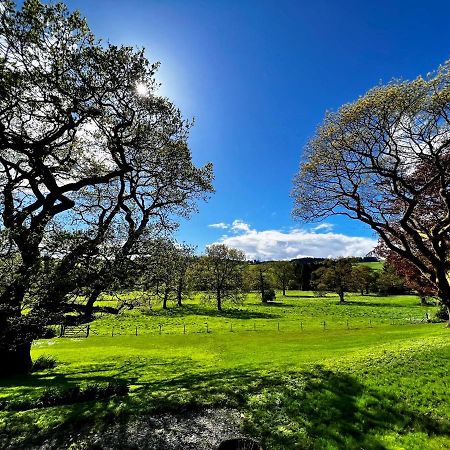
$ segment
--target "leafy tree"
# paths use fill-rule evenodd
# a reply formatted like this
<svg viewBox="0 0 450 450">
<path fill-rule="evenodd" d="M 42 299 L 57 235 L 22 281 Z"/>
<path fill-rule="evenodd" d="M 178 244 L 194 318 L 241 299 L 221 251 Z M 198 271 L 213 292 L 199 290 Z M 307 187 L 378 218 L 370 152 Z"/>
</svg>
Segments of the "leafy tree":
<svg viewBox="0 0 450 450">
<path fill-rule="evenodd" d="M 381 272 L 377 278 L 376 282 L 377 288 L 379 293 L 385 295 L 400 294 L 406 292 L 405 285 L 405 279 L 397 274 L 395 268 L 388 263 L 385 263 Z"/>
<path fill-rule="evenodd" d="M 222 312 L 222 305 L 225 300 L 230 300 L 236 302 L 241 302 L 243 294 L 243 263 L 245 260 L 245 255 L 242 251 L 230 248 L 223 244 L 214 244 L 207 247 L 205 256 L 201 259 L 200 263 L 197 267 L 197 277 L 201 280 L 200 284 L 204 286 L 206 298 L 215 298 L 218 310 Z"/>
<path fill-rule="evenodd" d="M 417 267 L 422 276 L 435 287 L 444 305 L 450 309 L 450 267 L 449 248 L 450 212 L 450 61 L 426 79 L 420 77 L 412 81 L 394 81 L 385 86 L 377 86 L 353 103 L 345 105 L 336 113 L 329 113 L 315 135 L 307 145 L 300 171 L 294 182 L 295 216 L 305 220 L 322 219 L 333 214 L 341 214 L 365 223 L 375 230 L 388 248 Z"/>
<path fill-rule="evenodd" d="M 304 291 L 308 291 L 312 289 L 311 282 L 311 276 L 314 271 L 320 267 L 321 263 L 324 259 L 322 258 L 302 258 L 300 259 L 296 259 L 292 261 L 294 269 L 294 280 L 296 283 L 297 288 Z"/>
<path fill-rule="evenodd" d="M 402 278 L 406 287 L 416 291 L 420 298 L 421 303 L 423 306 L 427 305 L 427 297 L 433 297 L 437 295 L 437 289 L 428 279 L 423 276 L 416 266 L 415 266 L 409 261 L 399 255 L 386 247 L 381 240 L 376 248 L 376 252 L 386 260 L 387 264 L 395 270 L 396 274 Z"/>
<path fill-rule="evenodd" d="M 145 257 L 139 262 L 141 277 L 140 281 L 145 289 L 153 292 L 162 302 L 163 309 L 167 309 L 168 300 L 176 301 L 178 306 L 182 306 L 182 300 L 188 293 L 188 286 L 186 274 L 189 265 L 192 261 L 193 255 L 193 248 L 187 245 L 181 245 L 169 238 L 162 238 L 152 240 Z"/>
<path fill-rule="evenodd" d="M 284 296 L 286 295 L 286 289 L 288 288 L 289 282 L 293 279 L 294 275 L 294 271 L 292 263 L 288 261 L 277 261 L 270 264 L 277 283 L 277 286 L 281 288 Z"/>
<path fill-rule="evenodd" d="M 125 264 L 132 260 L 145 234 L 153 228 L 175 227 L 169 218 L 179 215 L 189 215 L 195 208 L 195 201 L 211 191 L 212 170 L 210 165 L 200 168 L 194 167 L 186 141 L 189 127 L 173 104 L 155 94 L 157 64 L 150 65 L 141 50 L 97 42 L 79 13 L 70 13 L 63 4 L 42 4 L 37 0 L 27 0 L 19 11 L 11 1 L 4 1 L 0 10 L 0 197 L 1 228 L 7 236 L 2 252 L 7 248 L 16 264 L 13 273 L 0 292 L 0 372 L 26 372 L 31 366 L 30 345 L 46 325 L 61 316 L 68 305 L 66 300 L 93 276 L 99 282 L 91 290 L 99 292 L 111 281 L 110 275 L 121 276 Z M 40 280 L 44 260 L 48 258 L 49 275 Z M 54 237 L 59 235 L 65 244 L 58 249 Z M 137 86 L 146 86 L 147 95 L 140 95 Z M 94 269 L 79 273 L 82 266 Z M 27 301 L 27 315 L 21 313 Z"/>
<path fill-rule="evenodd" d="M 361 295 L 364 295 L 364 291 L 368 295 L 371 288 L 372 288 L 376 278 L 374 270 L 367 266 L 361 265 L 357 265 L 352 268 L 352 279 L 353 277 L 352 283 L 353 287 L 361 292 Z"/>
<path fill-rule="evenodd" d="M 263 262 L 256 262 L 256 263 L 247 265 L 244 269 L 243 273 L 244 279 L 244 288 L 248 291 L 259 291 L 263 303 L 274 300 L 276 295 L 274 290 L 275 282 L 274 280 L 273 263 Z"/>
<path fill-rule="evenodd" d="M 320 292 L 336 292 L 339 296 L 340 303 L 345 303 L 345 292 L 348 292 L 351 288 L 353 282 L 352 273 L 353 266 L 351 260 L 342 258 L 343 259 L 330 260 L 326 260 L 323 266 L 313 272 L 312 281 L 313 289 Z"/>
</svg>

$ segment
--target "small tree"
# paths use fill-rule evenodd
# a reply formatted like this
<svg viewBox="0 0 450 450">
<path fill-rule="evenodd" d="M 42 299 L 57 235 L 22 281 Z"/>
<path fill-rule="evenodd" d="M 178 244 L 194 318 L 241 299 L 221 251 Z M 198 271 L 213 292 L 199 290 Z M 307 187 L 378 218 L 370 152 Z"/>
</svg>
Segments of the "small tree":
<svg viewBox="0 0 450 450">
<path fill-rule="evenodd" d="M 353 287 L 361 292 L 361 295 L 364 295 L 364 291 L 368 295 L 371 288 L 372 288 L 375 280 L 375 271 L 371 268 L 367 266 L 361 265 L 357 265 L 352 268 L 352 283 Z"/>
<path fill-rule="evenodd" d="M 313 272 L 313 276 L 312 285 L 314 290 L 328 292 L 336 292 L 339 296 L 340 304 L 345 302 L 344 296 L 351 288 L 353 280 L 352 277 L 352 272 L 353 266 L 351 260 L 347 259 L 338 259 L 334 260 L 327 260 L 322 267 Z"/>
<path fill-rule="evenodd" d="M 294 277 L 294 269 L 292 263 L 288 261 L 276 261 L 270 264 L 278 287 L 282 289 L 283 296 L 287 295 L 286 294 L 286 290 L 288 287 L 289 283 Z"/>
<path fill-rule="evenodd" d="M 206 298 L 214 297 L 217 303 L 217 309 L 222 312 L 222 305 L 225 300 L 230 300 L 236 302 L 241 302 L 243 294 L 243 261 L 245 261 L 245 255 L 242 251 L 230 248 L 223 244 L 214 244 L 207 247 L 205 256 L 201 261 L 197 275 L 200 279 L 206 290 L 205 294 Z"/>
</svg>

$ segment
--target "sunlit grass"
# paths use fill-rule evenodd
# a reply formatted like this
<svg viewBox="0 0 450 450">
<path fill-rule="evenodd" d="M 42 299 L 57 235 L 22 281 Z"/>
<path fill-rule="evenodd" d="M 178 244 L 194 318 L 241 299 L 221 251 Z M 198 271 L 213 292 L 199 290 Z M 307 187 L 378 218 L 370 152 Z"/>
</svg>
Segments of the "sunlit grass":
<svg viewBox="0 0 450 450">
<path fill-rule="evenodd" d="M 123 315 L 98 318 L 91 326 L 100 333 L 85 339 L 54 339 L 38 341 L 33 347 L 33 358 L 48 354 L 58 360 L 58 366 L 20 379 L 3 380 L 0 397 L 5 410 L 0 413 L 0 419 L 5 443 L 12 445 L 35 442 L 48 436 L 60 436 L 64 441 L 64 430 L 84 424 L 100 428 L 112 421 L 159 411 L 170 411 L 202 406 L 227 406 L 241 409 L 245 414 L 245 429 L 270 448 L 448 448 L 450 444 L 450 406 L 448 400 L 448 374 L 450 367 L 449 332 L 440 324 L 410 323 L 410 317 L 419 319 L 427 311 L 432 314 L 433 307 L 421 307 L 416 296 L 379 297 L 348 296 L 348 305 L 339 305 L 336 297 L 314 298 L 311 293 L 296 292 L 283 299 L 283 306 L 262 306 L 255 294 L 243 305 L 227 308 L 222 314 L 194 299 L 181 309 L 174 306 L 166 312 L 157 305 L 145 314 L 136 310 Z M 120 380 L 130 385 L 132 391 L 128 397 L 47 408 L 26 409 L 20 406 L 33 404 L 46 388 L 53 386 L 85 386 L 92 383 L 106 383 L 112 380 Z M 110 336 L 111 325 L 116 325 L 117 334 Z M 138 336 L 133 332 L 134 323 L 138 323 Z M 189 325 L 184 335 L 183 323 Z M 209 333 L 204 328 L 208 321 Z"/>
</svg>

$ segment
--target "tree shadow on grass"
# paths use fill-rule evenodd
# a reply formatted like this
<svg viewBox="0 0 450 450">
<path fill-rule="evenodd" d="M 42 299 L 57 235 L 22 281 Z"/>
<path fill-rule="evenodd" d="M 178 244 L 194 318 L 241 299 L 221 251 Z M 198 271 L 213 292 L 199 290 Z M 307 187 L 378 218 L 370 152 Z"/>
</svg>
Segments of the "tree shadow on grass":
<svg viewBox="0 0 450 450">
<path fill-rule="evenodd" d="M 312 295 L 307 295 L 291 294 L 287 294 L 283 297 L 290 298 L 303 298 L 314 299 L 319 298 L 319 297 Z M 322 296 L 321 298 L 323 298 Z"/>
<path fill-rule="evenodd" d="M 410 309 L 411 307 L 420 306 L 419 302 L 418 301 L 417 305 L 399 304 L 394 303 L 378 302 L 367 302 L 363 301 L 345 300 L 346 301 L 342 304 L 345 306 L 345 305 L 354 306 L 375 307 L 396 308 L 406 308 Z M 430 306 L 432 305 L 427 305 Z"/>
<path fill-rule="evenodd" d="M 246 309 L 235 308 L 225 309 L 220 311 L 201 305 L 187 305 L 180 307 L 175 307 L 165 310 L 161 310 L 148 312 L 145 314 L 149 316 L 178 318 L 179 317 L 196 316 L 219 317 L 219 318 L 238 319 L 246 320 L 255 319 L 273 319 L 280 318 L 281 316 L 274 314 L 263 312 L 257 312 Z"/>
<path fill-rule="evenodd" d="M 123 449 L 134 448 L 133 435 L 124 431 L 129 420 L 143 420 L 162 413 L 175 415 L 189 411 L 201 411 L 207 408 L 237 408 L 245 413 L 245 432 L 260 440 L 266 449 L 311 448 L 382 449 L 386 447 L 379 437 L 387 434 L 419 432 L 429 436 L 444 436 L 450 438 L 450 422 L 412 409 L 398 396 L 367 387 L 349 374 L 327 370 L 319 366 L 304 372 L 279 373 L 266 373 L 256 369 L 241 368 L 219 371 L 201 371 L 201 367 L 187 369 L 190 362 L 173 360 L 164 363 L 175 376 L 163 380 L 148 382 L 140 382 L 135 373 L 123 373 L 123 380 L 138 385 L 134 395 L 121 399 L 66 406 L 63 415 L 60 410 L 49 408 L 41 413 L 50 419 L 52 414 L 60 415 L 60 420 L 48 431 L 40 430 L 33 421 L 40 417 L 38 413 L 19 416 L 20 428 L 32 430 L 17 446 L 30 446 L 51 439 L 55 448 L 68 442 L 75 435 L 85 439 L 95 427 L 96 433 L 109 430 L 112 424 L 118 424 L 117 448 Z"/>
<path fill-rule="evenodd" d="M 246 413 L 246 431 L 254 437 L 261 440 L 266 448 L 312 448 L 381 449 L 386 448 L 376 436 L 392 433 L 405 434 L 412 431 L 433 435 L 450 437 L 450 421 L 434 418 L 414 410 L 402 402 L 398 396 L 367 388 L 353 377 L 345 373 L 335 372 L 316 366 L 313 371 L 295 373 L 263 375 L 245 370 L 236 370 L 198 375 L 184 376 L 163 382 L 149 383 L 148 391 L 161 393 L 157 409 L 178 411 L 177 392 L 195 392 L 195 397 L 202 399 L 207 405 L 217 399 L 220 406 L 243 408 Z"/>
</svg>

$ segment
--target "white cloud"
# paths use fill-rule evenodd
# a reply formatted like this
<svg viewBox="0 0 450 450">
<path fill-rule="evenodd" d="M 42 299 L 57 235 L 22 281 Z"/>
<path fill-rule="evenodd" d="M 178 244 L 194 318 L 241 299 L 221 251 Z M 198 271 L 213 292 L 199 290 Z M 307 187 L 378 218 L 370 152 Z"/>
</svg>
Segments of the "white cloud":
<svg viewBox="0 0 450 450">
<path fill-rule="evenodd" d="M 208 225 L 209 227 L 213 228 L 224 229 L 228 229 L 229 227 L 230 226 L 222 222 L 219 223 L 216 223 Z"/>
<path fill-rule="evenodd" d="M 334 227 L 334 225 L 330 223 L 322 223 L 313 228 L 314 231 L 324 230 L 327 231 L 331 231 Z"/>
<path fill-rule="evenodd" d="M 231 229 L 236 232 L 242 231 L 245 232 L 250 232 L 250 225 L 241 220 L 237 219 L 238 220 L 234 220 L 231 226 Z"/>
<path fill-rule="evenodd" d="M 232 229 L 240 234 L 233 236 L 222 236 L 217 243 L 222 243 L 233 248 L 241 249 L 245 252 L 248 259 L 269 260 L 284 260 L 305 257 L 318 257 L 363 256 L 373 250 L 377 243 L 376 239 L 349 236 L 342 234 L 327 232 L 318 233 L 301 229 L 293 229 L 289 231 L 269 230 L 259 231 L 251 229 L 249 225 L 239 220 L 233 222 Z"/>
</svg>

